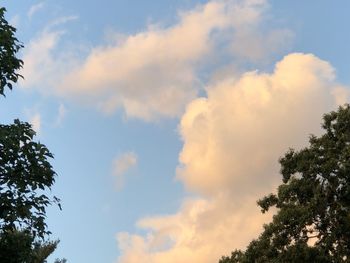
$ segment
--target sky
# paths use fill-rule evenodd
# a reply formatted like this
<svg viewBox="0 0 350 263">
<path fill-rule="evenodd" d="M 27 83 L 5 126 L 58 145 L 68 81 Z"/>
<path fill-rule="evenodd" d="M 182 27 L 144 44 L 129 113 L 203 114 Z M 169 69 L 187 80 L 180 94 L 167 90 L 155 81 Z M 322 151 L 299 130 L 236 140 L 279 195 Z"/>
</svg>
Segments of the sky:
<svg viewBox="0 0 350 263">
<path fill-rule="evenodd" d="M 152 1 L 130 0 L 41 1 L 27 0 L 23 1 L 3 0 L 2 5 L 7 8 L 7 20 L 18 29 L 17 36 L 25 45 L 19 56 L 25 61 L 21 73 L 25 78 L 0 102 L 0 121 L 9 124 L 16 118 L 30 122 L 37 133 L 36 139 L 48 146 L 55 158 L 51 161 L 58 176 L 52 193 L 62 199 L 62 212 L 56 207 L 49 207 L 47 221 L 53 239 L 61 239 L 59 246 L 50 259 L 66 257 L 68 262 L 153 263 L 213 263 L 237 248 L 243 248 L 262 231 L 262 225 L 271 219 L 272 214 L 262 215 L 255 201 L 274 190 L 281 182 L 278 160 L 290 147 L 297 149 L 306 146 L 309 134 L 319 134 L 322 115 L 349 101 L 350 85 L 349 17 L 350 1 L 211 0 L 156 0 Z"/>
</svg>

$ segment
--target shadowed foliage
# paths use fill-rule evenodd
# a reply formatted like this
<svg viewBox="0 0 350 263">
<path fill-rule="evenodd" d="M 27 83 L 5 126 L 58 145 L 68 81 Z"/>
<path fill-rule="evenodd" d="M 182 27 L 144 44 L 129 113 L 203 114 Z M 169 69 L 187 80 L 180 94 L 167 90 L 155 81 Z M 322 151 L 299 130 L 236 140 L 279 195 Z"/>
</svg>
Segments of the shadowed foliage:
<svg viewBox="0 0 350 263">
<path fill-rule="evenodd" d="M 55 173 L 48 159 L 53 157 L 46 146 L 33 140 L 35 133 L 29 124 L 15 120 L 13 125 L 0 125 L 0 229 L 4 231 L 13 231 L 19 228 L 25 230 L 35 237 L 43 238 L 49 232 L 46 228 L 45 220 L 46 212 L 45 208 L 53 202 L 59 204 L 59 199 L 55 197 L 51 198 L 46 195 L 44 191 L 50 189 L 55 180 Z"/>
<path fill-rule="evenodd" d="M 17 58 L 17 53 L 23 46 L 17 39 L 15 36 L 16 29 L 8 23 L 4 16 L 5 16 L 6 9 L 4 7 L 0 7 L 0 94 L 3 95 L 6 87 L 12 89 L 14 83 L 16 83 L 21 76 L 17 71 L 22 68 L 23 62 L 21 59 Z"/>
<path fill-rule="evenodd" d="M 245 251 L 235 250 L 230 257 L 224 257 L 218 262 L 223 263 L 249 263 L 278 262 L 291 263 L 308 262 L 327 263 L 350 262 L 350 105 L 345 105 L 337 110 L 324 115 L 322 128 L 326 131 L 322 136 L 318 137 L 311 135 L 309 142 L 309 146 L 299 151 L 291 149 L 280 160 L 283 182 L 278 188 L 277 194 L 271 194 L 258 201 L 263 213 L 267 212 L 271 207 L 276 207 L 278 211 L 270 224 L 265 225 L 263 233 L 255 240 L 251 242 Z"/>
</svg>

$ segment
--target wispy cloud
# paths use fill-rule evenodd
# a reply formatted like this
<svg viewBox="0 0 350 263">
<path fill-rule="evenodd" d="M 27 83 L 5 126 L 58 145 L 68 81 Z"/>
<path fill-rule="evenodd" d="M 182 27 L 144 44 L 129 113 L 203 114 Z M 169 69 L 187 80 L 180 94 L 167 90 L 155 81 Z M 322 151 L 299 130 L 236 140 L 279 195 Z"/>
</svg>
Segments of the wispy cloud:
<svg viewBox="0 0 350 263">
<path fill-rule="evenodd" d="M 19 28 L 21 22 L 21 18 L 20 15 L 16 14 L 18 15 L 14 15 L 13 18 L 12 16 L 9 22 L 9 24 L 15 27 L 15 28 Z"/>
<path fill-rule="evenodd" d="M 32 129 L 38 134 L 40 134 L 41 130 L 42 122 L 42 116 L 39 109 L 39 105 L 35 105 L 29 108 L 24 108 L 23 111 L 24 116 L 26 116 L 26 120 L 32 125 Z"/>
<path fill-rule="evenodd" d="M 45 94 L 57 94 L 55 87 L 73 66 L 75 59 L 74 50 L 63 52 L 58 52 L 59 54 L 55 55 L 61 39 L 65 32 L 65 31 L 57 27 L 66 23 L 77 19 L 77 16 L 67 16 L 58 18 L 48 23 L 48 25 L 40 32 L 27 44 L 23 54 L 24 67 L 22 69 L 21 74 L 26 77 L 20 81 L 21 87 L 29 89 L 30 88 L 34 88 L 38 89 Z"/>
<path fill-rule="evenodd" d="M 61 103 L 58 108 L 57 116 L 55 122 L 55 126 L 60 126 L 62 123 L 67 113 L 67 110 L 64 104 Z"/>
<path fill-rule="evenodd" d="M 33 130 L 38 134 L 40 133 L 41 127 L 41 115 L 38 113 L 34 114 L 30 119 L 29 122 L 32 126 Z"/>
<path fill-rule="evenodd" d="M 59 17 L 51 21 L 46 28 L 45 31 L 47 31 L 55 27 L 56 26 L 62 25 L 75 20 L 79 19 L 79 16 L 75 15 L 69 15 L 71 16 L 67 16 Z"/>
<path fill-rule="evenodd" d="M 131 169 L 137 165 L 137 155 L 133 152 L 126 152 L 120 155 L 119 155 L 114 159 L 113 164 L 113 169 L 112 171 L 113 175 L 116 179 L 116 186 L 118 190 L 122 188 L 124 183 L 124 178 L 127 172 Z"/>
<path fill-rule="evenodd" d="M 57 74 L 58 66 L 50 52 L 55 48 L 60 36 L 63 32 L 52 32 L 44 31 L 29 43 L 24 53 L 23 59 L 25 63 L 23 69 L 21 73 L 25 78 L 21 84 L 24 87 L 31 87 L 37 85 L 54 85 L 55 81 L 57 81 Z"/>
<path fill-rule="evenodd" d="M 35 13 L 36 13 L 42 9 L 44 8 L 45 4 L 44 0 L 43 2 L 40 2 L 31 6 L 27 13 L 28 18 L 31 19 Z"/>
</svg>

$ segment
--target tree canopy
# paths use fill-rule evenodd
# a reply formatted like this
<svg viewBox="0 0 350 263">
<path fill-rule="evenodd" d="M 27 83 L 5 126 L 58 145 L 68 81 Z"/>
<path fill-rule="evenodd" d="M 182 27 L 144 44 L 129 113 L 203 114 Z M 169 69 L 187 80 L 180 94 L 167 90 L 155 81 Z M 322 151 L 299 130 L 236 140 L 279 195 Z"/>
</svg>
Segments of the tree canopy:
<svg viewBox="0 0 350 263">
<path fill-rule="evenodd" d="M 15 36 L 16 30 L 13 26 L 9 25 L 5 17 L 6 8 L 0 6 L 0 95 L 4 95 L 4 91 L 7 86 L 11 90 L 13 86 L 21 76 L 18 72 L 23 66 L 23 61 L 17 57 L 18 52 L 23 46 L 18 40 Z"/>
<path fill-rule="evenodd" d="M 326 131 L 319 137 L 312 135 L 309 140 L 309 146 L 299 151 L 290 149 L 280 160 L 283 183 L 279 186 L 276 194 L 270 194 L 257 202 L 264 214 L 272 207 L 277 207 L 277 214 L 273 216 L 272 222 L 264 226 L 264 231 L 257 239 L 252 241 L 245 251 L 235 250 L 230 257 L 224 257 L 218 262 L 223 263 L 282 262 L 287 263 L 308 262 L 329 263 L 350 262 L 350 105 L 344 105 L 337 110 L 324 115 L 322 128 Z"/>
<path fill-rule="evenodd" d="M 46 229 L 45 218 L 45 207 L 54 202 L 59 204 L 59 199 L 56 197 L 49 198 L 43 191 L 49 189 L 54 183 L 56 174 L 53 169 L 48 159 L 53 157 L 49 150 L 43 144 L 33 141 L 35 133 L 29 124 L 15 120 L 13 125 L 0 125 L 0 229 L 6 231 L 20 228 L 29 232 L 35 237 L 42 238 L 50 232 Z"/>
</svg>

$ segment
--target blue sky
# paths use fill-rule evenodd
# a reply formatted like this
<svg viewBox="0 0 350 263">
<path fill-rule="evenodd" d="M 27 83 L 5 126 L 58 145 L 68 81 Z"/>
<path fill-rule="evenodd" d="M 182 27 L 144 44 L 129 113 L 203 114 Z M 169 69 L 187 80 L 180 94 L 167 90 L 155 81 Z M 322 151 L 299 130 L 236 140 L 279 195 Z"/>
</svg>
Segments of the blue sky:
<svg viewBox="0 0 350 263">
<path fill-rule="evenodd" d="M 55 156 L 53 164 L 58 176 L 53 192 L 62 199 L 63 212 L 54 207 L 48 210 L 48 223 L 53 237 L 62 240 L 53 257 L 66 257 L 69 262 L 114 262 L 123 263 L 146 262 L 197 262 L 212 263 L 235 248 L 242 248 L 261 231 L 262 224 L 272 215 L 262 216 L 254 203 L 259 197 L 274 190 L 279 181 L 277 159 L 290 147 L 303 147 L 309 133 L 318 133 L 322 114 L 349 100 L 350 70 L 349 37 L 346 33 L 350 18 L 347 13 L 350 3 L 343 1 L 314 1 L 240 0 L 206 1 L 183 0 L 143 1 L 96 0 L 82 1 L 6 1 L 2 3 L 8 10 L 7 19 L 18 28 L 17 37 L 26 45 L 21 54 L 25 64 L 22 72 L 25 79 L 0 102 L 0 121 L 7 123 L 18 117 L 33 124 L 38 133 L 37 138 L 48 146 Z"/>
</svg>

